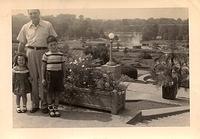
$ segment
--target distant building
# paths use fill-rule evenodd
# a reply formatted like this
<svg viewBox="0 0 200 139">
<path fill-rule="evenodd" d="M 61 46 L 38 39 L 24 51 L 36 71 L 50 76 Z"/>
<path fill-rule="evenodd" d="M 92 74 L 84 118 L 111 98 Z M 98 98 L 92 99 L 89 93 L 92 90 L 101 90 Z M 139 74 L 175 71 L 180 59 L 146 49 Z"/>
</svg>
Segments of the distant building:
<svg viewBox="0 0 200 139">
<path fill-rule="evenodd" d="M 156 36 L 157 41 L 158 40 L 161 40 L 162 38 L 162 36 Z"/>
</svg>

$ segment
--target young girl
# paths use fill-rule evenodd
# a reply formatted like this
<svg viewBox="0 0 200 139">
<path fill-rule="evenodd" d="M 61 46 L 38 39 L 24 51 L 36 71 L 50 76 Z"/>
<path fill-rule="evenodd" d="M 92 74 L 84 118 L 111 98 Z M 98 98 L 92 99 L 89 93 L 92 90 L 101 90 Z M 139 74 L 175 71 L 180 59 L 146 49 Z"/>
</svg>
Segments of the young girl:
<svg viewBox="0 0 200 139">
<path fill-rule="evenodd" d="M 16 111 L 19 113 L 25 113 L 27 110 L 27 93 L 30 93 L 31 91 L 31 85 L 29 76 L 29 72 L 27 67 L 27 63 L 28 61 L 26 55 L 22 53 L 18 53 L 15 57 L 14 59 L 13 72 L 13 83 L 12 81 L 13 88 L 13 92 L 16 96 L 16 104 L 17 106 Z M 22 110 L 20 107 L 20 100 L 22 97 L 23 105 Z"/>
</svg>

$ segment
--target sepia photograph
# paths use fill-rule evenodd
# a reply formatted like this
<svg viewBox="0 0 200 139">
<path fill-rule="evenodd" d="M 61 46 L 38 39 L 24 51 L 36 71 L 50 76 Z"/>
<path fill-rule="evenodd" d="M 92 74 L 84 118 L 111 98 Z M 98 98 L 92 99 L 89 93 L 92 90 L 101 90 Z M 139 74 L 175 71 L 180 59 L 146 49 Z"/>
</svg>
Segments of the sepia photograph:
<svg viewBox="0 0 200 139">
<path fill-rule="evenodd" d="M 161 8 L 90 8 L 42 9 L 37 8 L 15 9 L 11 9 L 11 25 L 12 63 L 10 63 L 12 68 L 12 100 L 12 123 L 13 128 L 87 128 L 110 127 L 190 127 L 190 82 L 189 21 L 189 9 L 185 7 Z"/>
<path fill-rule="evenodd" d="M 199 108 L 200 88 L 199 75 L 200 67 L 199 63 L 200 55 L 199 45 L 200 41 L 200 0 L 98 0 L 55 0 L 29 0 L 8 0 L 0 2 L 0 40 L 1 44 L 0 51 L 0 82 L 1 86 L 0 109 L 0 131 L 2 139 L 36 139 L 45 138 L 52 139 L 56 138 L 63 139 L 129 139 L 137 138 L 144 139 L 200 139 L 200 126 L 199 121 L 200 113 Z"/>
</svg>

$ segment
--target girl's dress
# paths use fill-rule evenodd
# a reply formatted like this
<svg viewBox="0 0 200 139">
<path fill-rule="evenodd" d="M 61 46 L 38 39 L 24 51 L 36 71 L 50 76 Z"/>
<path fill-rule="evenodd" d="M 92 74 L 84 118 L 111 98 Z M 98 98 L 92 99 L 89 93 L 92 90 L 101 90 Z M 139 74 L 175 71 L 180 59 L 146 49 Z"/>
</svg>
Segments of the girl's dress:
<svg viewBox="0 0 200 139">
<path fill-rule="evenodd" d="M 28 69 L 24 68 L 25 69 L 21 69 L 16 66 L 16 67 L 13 68 L 13 93 L 16 95 L 23 95 L 31 92 L 31 84 L 28 78 L 29 78 L 29 73 Z"/>
</svg>

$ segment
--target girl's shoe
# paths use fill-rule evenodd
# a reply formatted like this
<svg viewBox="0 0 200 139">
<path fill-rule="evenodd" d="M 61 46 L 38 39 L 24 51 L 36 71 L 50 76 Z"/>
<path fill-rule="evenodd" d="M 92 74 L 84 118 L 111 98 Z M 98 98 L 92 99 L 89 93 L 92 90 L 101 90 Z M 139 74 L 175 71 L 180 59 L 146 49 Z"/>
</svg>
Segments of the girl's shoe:
<svg viewBox="0 0 200 139">
<path fill-rule="evenodd" d="M 22 111 L 21 109 L 22 113 L 26 113 L 27 111 L 27 107 L 25 106 L 23 106 Z"/>
<path fill-rule="evenodd" d="M 21 113 L 22 112 L 20 108 L 21 107 L 17 107 L 16 109 L 17 113 Z"/>
<path fill-rule="evenodd" d="M 49 116 L 51 117 L 55 117 L 55 114 L 52 106 L 48 106 L 49 112 Z"/>
<path fill-rule="evenodd" d="M 57 107 L 55 106 L 52 108 L 54 109 L 55 117 L 60 117 L 60 112 L 59 112 Z"/>
</svg>

